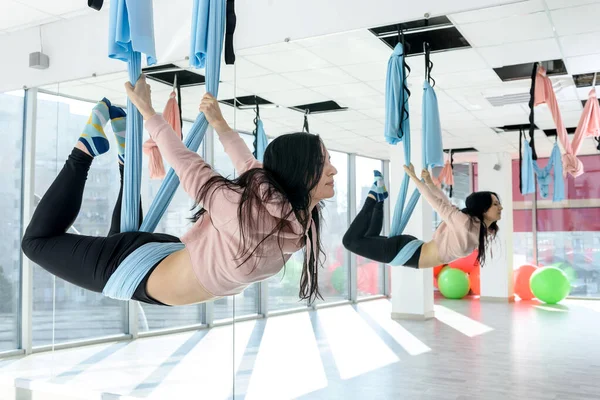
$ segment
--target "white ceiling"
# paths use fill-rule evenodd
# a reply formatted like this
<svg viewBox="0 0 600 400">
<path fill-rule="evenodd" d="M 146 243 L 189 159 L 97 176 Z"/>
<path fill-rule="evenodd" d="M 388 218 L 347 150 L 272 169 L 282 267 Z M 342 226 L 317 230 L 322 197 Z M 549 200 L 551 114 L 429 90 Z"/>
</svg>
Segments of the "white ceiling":
<svg viewBox="0 0 600 400">
<path fill-rule="evenodd" d="M 83 0 L 57 0 L 53 1 L 43 0 L 2 0 L 0 3 L 0 34 L 7 33 L 35 26 L 42 25 L 58 21 L 62 19 L 68 19 L 77 17 L 88 13 L 97 12 L 87 6 L 87 1 Z M 110 0 L 105 0 L 101 12 L 108 10 Z"/>
<path fill-rule="evenodd" d="M 507 151 L 518 157 L 518 133 L 497 134 L 492 127 L 527 122 L 529 110 L 526 102 L 498 107 L 491 106 L 486 97 L 529 92 L 530 80 L 503 83 L 492 69 L 499 66 L 558 58 L 565 60 L 569 75 L 552 78 L 566 126 L 576 126 L 582 111 L 581 100 L 587 99 L 589 88 L 576 89 L 571 74 L 600 71 L 600 24 L 595 24 L 595 16 L 600 13 L 600 1 L 578 0 L 532 0 L 494 8 L 449 15 L 452 21 L 471 44 L 473 48 L 432 54 L 433 70 L 443 130 L 444 148 L 474 147 L 481 152 Z M 267 134 L 273 137 L 287 132 L 301 130 L 304 115 L 285 107 L 328 100 L 334 100 L 350 110 L 309 116 L 311 132 L 319 133 L 331 149 L 353 152 L 363 155 L 388 158 L 390 148 L 383 139 L 385 79 L 387 63 L 391 50 L 366 29 L 345 33 L 238 51 L 236 69 L 223 65 L 219 98 L 253 94 L 259 95 L 281 107 L 275 108 L 261 108 L 261 114 Z M 126 104 L 122 83 L 128 78 L 124 73 L 49 86 L 45 88 L 82 99 L 96 100 L 105 96 L 118 104 Z M 421 116 L 421 89 L 424 77 L 424 60 L 422 55 L 406 59 L 413 70 L 408 80 L 412 93 L 410 100 L 412 135 L 420 134 Z M 192 119 L 196 117 L 198 103 L 204 87 L 182 89 L 184 117 Z M 253 130 L 254 111 L 235 111 L 224 105 L 224 115 L 243 130 Z M 154 106 L 160 111 L 167 101 L 170 88 L 153 82 Z M 536 123 L 543 129 L 555 127 L 546 105 L 536 107 Z M 539 131 L 536 135 L 536 144 L 539 156 L 548 156 L 554 142 Z M 19 0 L 20 6 L 26 3 L 43 13 L 52 11 L 43 1 Z M 580 154 L 597 154 L 592 139 L 585 139 Z M 187 67 L 187 61 L 181 61 L 180 66 Z M 73 2 L 80 9 L 81 1 Z"/>
</svg>

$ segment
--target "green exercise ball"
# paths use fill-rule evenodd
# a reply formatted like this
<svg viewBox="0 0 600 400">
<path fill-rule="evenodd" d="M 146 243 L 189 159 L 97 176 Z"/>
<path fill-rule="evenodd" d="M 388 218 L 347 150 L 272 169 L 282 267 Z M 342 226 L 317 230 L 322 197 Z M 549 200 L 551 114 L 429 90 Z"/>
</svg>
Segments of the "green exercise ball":
<svg viewBox="0 0 600 400">
<path fill-rule="evenodd" d="M 334 270 L 331 276 L 331 284 L 338 294 L 341 294 L 347 292 L 347 271 L 342 265 Z"/>
<path fill-rule="evenodd" d="M 460 299 L 467 295 L 470 289 L 470 283 L 468 274 L 459 269 L 451 268 L 447 268 L 442 270 L 438 276 L 438 288 L 444 297 L 452 299 Z"/>
<path fill-rule="evenodd" d="M 530 287 L 532 292 L 536 298 L 548 304 L 555 304 L 563 300 L 569 293 L 571 288 L 569 280 L 566 274 L 560 269 L 556 267 L 549 266 L 547 267 L 538 268 L 532 275 L 530 279 Z"/>
</svg>

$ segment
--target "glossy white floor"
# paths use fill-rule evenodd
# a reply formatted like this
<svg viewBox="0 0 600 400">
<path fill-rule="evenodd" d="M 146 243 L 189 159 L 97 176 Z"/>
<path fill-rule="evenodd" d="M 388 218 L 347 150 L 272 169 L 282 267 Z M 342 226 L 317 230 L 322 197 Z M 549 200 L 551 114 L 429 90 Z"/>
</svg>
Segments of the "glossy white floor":
<svg viewBox="0 0 600 400">
<path fill-rule="evenodd" d="M 483 303 L 476 299 L 454 300 L 436 299 L 436 318 L 425 322 L 411 321 L 395 322 L 390 319 L 391 303 L 384 299 L 308 312 L 297 313 L 194 332 L 91 346 L 0 361 L 0 399 L 7 399 L 169 399 L 330 399 L 498 399 L 565 400 L 600 399 L 598 380 L 600 372 L 600 301 L 568 300 L 557 306 L 542 305 L 536 302 L 517 302 L 513 304 Z M 14 389 L 28 386 L 31 390 Z"/>
</svg>

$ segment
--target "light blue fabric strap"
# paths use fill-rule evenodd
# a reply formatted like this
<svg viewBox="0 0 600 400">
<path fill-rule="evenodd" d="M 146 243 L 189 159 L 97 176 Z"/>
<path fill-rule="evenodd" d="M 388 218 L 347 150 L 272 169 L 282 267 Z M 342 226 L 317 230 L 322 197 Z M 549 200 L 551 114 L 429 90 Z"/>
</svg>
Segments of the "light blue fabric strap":
<svg viewBox="0 0 600 400">
<path fill-rule="evenodd" d="M 523 158 L 521 167 L 522 191 L 522 195 L 530 194 L 535 192 L 534 172 L 534 162 L 532 158 L 532 150 L 530 145 L 528 141 L 524 139 Z"/>
<path fill-rule="evenodd" d="M 263 122 L 259 119 L 257 122 L 256 146 L 256 150 L 257 160 L 262 163 L 264 159 L 264 155 L 266 148 L 268 144 L 268 139 L 264 130 Z"/>
<path fill-rule="evenodd" d="M 396 256 L 389 264 L 393 266 L 404 266 L 406 263 L 414 254 L 424 243 L 423 241 L 419 240 L 413 240 L 405 245 Z"/>
<path fill-rule="evenodd" d="M 410 130 L 410 121 L 408 117 L 403 120 L 403 106 L 408 112 L 408 94 L 404 86 L 405 78 L 403 64 L 403 48 L 401 43 L 397 43 L 388 62 L 386 85 L 386 104 L 385 132 L 384 134 L 386 141 L 391 144 L 396 144 L 402 140 L 402 135 L 407 134 Z"/>
<path fill-rule="evenodd" d="M 121 232 L 130 232 L 137 231 L 140 223 L 139 219 L 140 207 L 142 164 L 143 119 L 140 113 L 128 97 L 127 104 L 126 133 L 125 160 L 124 166 L 123 191 L 121 214 Z M 141 74 L 141 53 L 135 52 L 130 54 L 130 60 L 128 64 L 129 80 L 134 86 Z"/>
<path fill-rule="evenodd" d="M 156 57 L 153 23 L 153 14 L 152 1 L 126 0 L 114 0 L 110 5 L 109 28 L 109 57 L 120 60 L 125 62 L 129 62 L 131 54 L 135 52 L 146 54 L 147 58 L 147 64 L 152 65 L 157 62 Z"/>
<path fill-rule="evenodd" d="M 226 2 L 222 0 L 195 0 L 194 5 L 194 11 L 192 23 L 192 46 L 190 50 L 190 65 L 198 68 L 205 67 L 206 91 L 217 98 L 220 75 L 221 55 L 223 47 L 225 28 L 225 12 Z M 149 232 L 153 232 L 166 211 L 179 185 L 179 180 L 174 171 L 170 168 L 139 230 Z M 204 115 L 200 113 L 189 132 L 184 142 L 187 148 L 192 151 L 197 152 L 208 128 L 208 123 Z"/>
<path fill-rule="evenodd" d="M 560 150 L 557 143 L 555 143 L 551 154 L 551 161 L 554 167 L 553 172 L 554 177 L 553 200 L 555 202 L 561 201 L 565 199 L 565 190 L 562 159 L 561 155 Z"/>
<path fill-rule="evenodd" d="M 423 138 L 422 149 L 423 168 L 432 168 L 437 166 L 444 167 L 444 161 L 441 124 L 440 120 L 437 96 L 432 86 L 425 80 L 423 87 L 422 112 L 422 134 Z"/>
<path fill-rule="evenodd" d="M 186 247 L 181 243 L 160 243 L 152 242 L 141 246 L 134 251 L 123 260 L 116 270 L 111 276 L 103 289 L 103 294 L 108 297 L 120 300 L 130 300 L 140 283 L 151 269 L 154 266 L 166 257 L 173 253 Z"/>
</svg>

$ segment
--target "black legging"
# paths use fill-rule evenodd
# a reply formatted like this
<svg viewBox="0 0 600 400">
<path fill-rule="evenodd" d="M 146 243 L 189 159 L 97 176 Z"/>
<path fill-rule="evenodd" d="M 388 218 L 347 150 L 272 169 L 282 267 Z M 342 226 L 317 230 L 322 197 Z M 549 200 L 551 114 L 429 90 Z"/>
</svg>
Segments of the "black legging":
<svg viewBox="0 0 600 400">
<path fill-rule="evenodd" d="M 149 242 L 181 242 L 177 237 L 165 234 L 156 233 L 134 232 L 120 233 L 121 206 L 123 187 L 123 167 L 120 165 L 121 187 L 113 213 L 108 237 L 98 237 L 72 234 L 66 233 L 75 220 L 80 210 L 86 180 L 93 158 L 75 147 L 62 169 L 39 203 L 25 232 L 22 242 L 22 250 L 27 257 L 55 276 L 83 288 L 100 293 L 112 274 L 126 257 L 136 249 Z M 137 288 L 132 298 L 145 303 L 165 305 L 146 294 L 146 281 L 158 263 L 148 273 Z M 142 213 L 140 204 L 140 225 Z"/>
<path fill-rule="evenodd" d="M 392 261 L 403 247 L 416 238 L 410 235 L 402 235 L 391 237 L 380 236 L 383 223 L 383 202 L 378 202 L 368 196 L 361 210 L 355 218 L 348 229 L 343 238 L 343 244 L 345 248 L 354 253 L 363 257 L 382 263 L 388 263 Z M 418 263 L 421 252 L 421 247 L 419 247 L 412 257 L 406 262 L 405 266 L 409 267 L 418 268 Z"/>
</svg>

